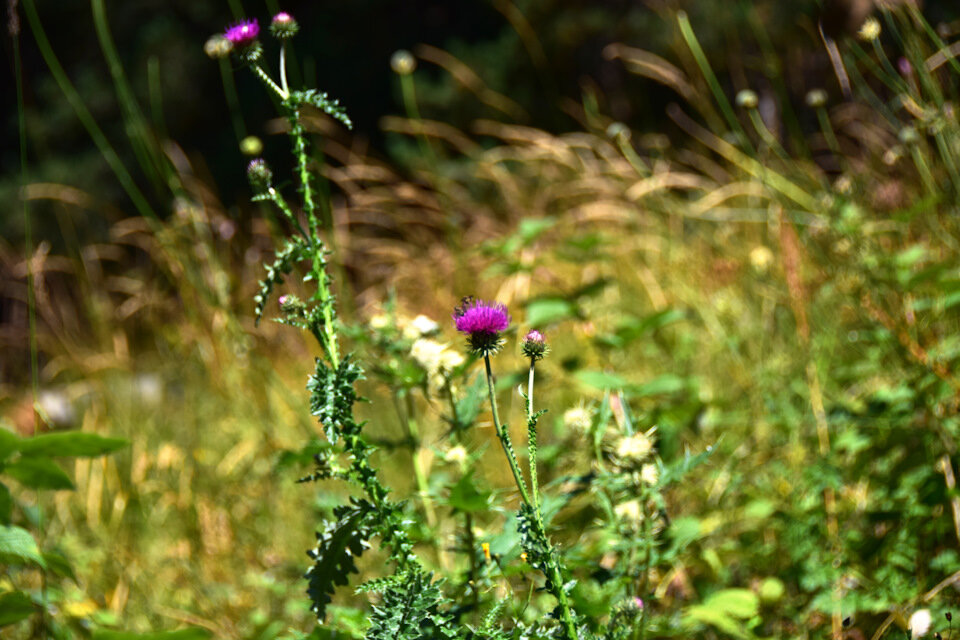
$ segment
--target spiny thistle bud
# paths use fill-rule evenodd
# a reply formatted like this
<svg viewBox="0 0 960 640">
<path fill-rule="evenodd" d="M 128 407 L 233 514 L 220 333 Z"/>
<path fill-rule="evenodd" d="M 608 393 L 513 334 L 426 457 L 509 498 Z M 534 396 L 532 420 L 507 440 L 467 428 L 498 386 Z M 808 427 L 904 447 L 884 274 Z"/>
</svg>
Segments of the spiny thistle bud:
<svg viewBox="0 0 960 640">
<path fill-rule="evenodd" d="M 406 50 L 397 50 L 391 57 L 390 64 L 393 71 L 399 75 L 409 75 L 415 70 L 417 65 L 416 60 L 412 53 Z"/>
<path fill-rule="evenodd" d="M 278 304 L 282 312 L 288 314 L 300 314 L 305 308 L 304 304 L 296 295 L 288 294 L 278 297 Z"/>
<path fill-rule="evenodd" d="M 805 101 L 808 106 L 812 108 L 821 108 L 825 106 L 827 101 L 827 93 L 822 89 L 817 88 L 811 90 L 806 94 Z"/>
<path fill-rule="evenodd" d="M 457 331 L 467 334 L 469 350 L 478 355 L 487 356 L 496 352 L 502 347 L 503 341 L 500 334 L 509 327 L 510 317 L 505 306 L 499 303 L 489 303 L 468 297 L 463 299 L 461 305 L 454 310 L 453 317 Z"/>
<path fill-rule="evenodd" d="M 738 92 L 736 98 L 736 102 L 738 106 L 747 109 L 753 109 L 757 108 L 758 102 L 758 96 L 754 91 L 748 89 Z"/>
<path fill-rule="evenodd" d="M 233 43 L 224 36 L 220 34 L 216 34 L 208 39 L 205 43 L 203 48 L 206 55 L 212 59 L 219 59 L 228 57 L 233 48 Z"/>
<path fill-rule="evenodd" d="M 247 176 L 253 190 L 260 193 L 268 190 L 271 186 L 273 174 L 266 162 L 261 157 L 253 160 L 248 164 L 247 171 Z"/>
<path fill-rule="evenodd" d="M 538 330 L 530 330 L 523 339 L 521 345 L 521 350 L 524 356 L 535 362 L 543 359 L 549 350 L 544 337 Z"/>
<path fill-rule="evenodd" d="M 270 28 L 272 35 L 278 39 L 285 40 L 293 37 L 298 32 L 299 28 L 298 24 L 291 15 L 285 12 L 280 12 L 273 17 Z"/>
</svg>

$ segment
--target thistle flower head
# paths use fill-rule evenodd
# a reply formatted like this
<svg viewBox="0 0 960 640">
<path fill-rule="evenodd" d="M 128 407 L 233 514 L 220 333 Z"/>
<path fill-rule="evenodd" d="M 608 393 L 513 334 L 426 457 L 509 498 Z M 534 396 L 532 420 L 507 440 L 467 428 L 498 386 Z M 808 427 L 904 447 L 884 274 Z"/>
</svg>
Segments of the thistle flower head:
<svg viewBox="0 0 960 640">
<path fill-rule="evenodd" d="M 257 19 L 251 19 L 238 22 L 225 29 L 224 37 L 236 47 L 241 48 L 249 46 L 255 42 L 259 34 L 260 28 Z"/>
<path fill-rule="evenodd" d="M 640 432 L 627 436 L 622 437 L 617 443 L 615 449 L 615 453 L 620 462 L 624 466 L 629 466 L 638 465 L 642 462 L 652 453 L 654 445 L 652 438 L 652 430 L 646 433 Z"/>
<path fill-rule="evenodd" d="M 499 303 L 490 303 L 465 297 L 460 306 L 456 308 L 452 316 L 457 330 L 467 335 L 470 350 L 477 354 L 486 356 L 496 352 L 502 345 L 501 333 L 509 327 L 510 317 L 505 306 Z"/>
<path fill-rule="evenodd" d="M 524 356 L 530 359 L 534 362 L 543 359 L 548 352 L 549 348 L 542 333 L 536 330 L 530 330 L 523 339 L 521 345 L 521 349 Z"/>
</svg>

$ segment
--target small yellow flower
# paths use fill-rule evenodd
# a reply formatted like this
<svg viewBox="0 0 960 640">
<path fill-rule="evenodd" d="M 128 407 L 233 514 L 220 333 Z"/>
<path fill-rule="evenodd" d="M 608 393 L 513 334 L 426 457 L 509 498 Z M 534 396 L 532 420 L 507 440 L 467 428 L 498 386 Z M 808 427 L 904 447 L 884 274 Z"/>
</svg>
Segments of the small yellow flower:
<svg viewBox="0 0 960 640">
<path fill-rule="evenodd" d="M 490 547 L 489 543 L 484 542 L 481 545 L 485 560 L 485 562 L 489 562 L 491 559 Z"/>
<path fill-rule="evenodd" d="M 522 562 L 526 563 L 527 561 L 527 554 L 526 552 L 522 552 L 520 555 L 520 558 Z"/>
</svg>

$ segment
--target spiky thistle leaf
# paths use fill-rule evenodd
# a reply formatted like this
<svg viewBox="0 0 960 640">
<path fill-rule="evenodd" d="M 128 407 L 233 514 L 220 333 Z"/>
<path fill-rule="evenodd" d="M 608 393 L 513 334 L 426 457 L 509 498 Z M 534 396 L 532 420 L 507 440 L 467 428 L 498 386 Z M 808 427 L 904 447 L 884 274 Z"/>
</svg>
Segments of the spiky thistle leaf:
<svg viewBox="0 0 960 640">
<path fill-rule="evenodd" d="M 353 505 L 339 507 L 333 511 L 337 521 L 326 523 L 323 531 L 317 533 L 318 543 L 315 549 L 307 552 L 314 562 L 305 575 L 309 582 L 307 592 L 312 604 L 311 609 L 321 623 L 324 618 L 327 605 L 331 602 L 336 586 L 347 584 L 349 574 L 358 572 L 354 561 L 370 546 L 367 541 L 370 533 L 367 524 L 372 512 L 372 505 L 364 501 L 355 501 Z"/>
</svg>

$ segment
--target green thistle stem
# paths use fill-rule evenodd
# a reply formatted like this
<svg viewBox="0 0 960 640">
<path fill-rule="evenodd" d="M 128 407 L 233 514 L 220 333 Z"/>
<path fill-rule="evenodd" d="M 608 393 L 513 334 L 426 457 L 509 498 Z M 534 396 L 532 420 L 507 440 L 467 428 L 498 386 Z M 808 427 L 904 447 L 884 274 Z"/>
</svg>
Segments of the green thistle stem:
<svg viewBox="0 0 960 640">
<path fill-rule="evenodd" d="M 262 67 L 258 64 L 253 64 L 251 67 L 255 74 L 267 87 L 269 89 L 278 95 L 282 100 L 286 100 L 289 96 L 288 92 L 283 89 L 274 82 Z"/>
</svg>

